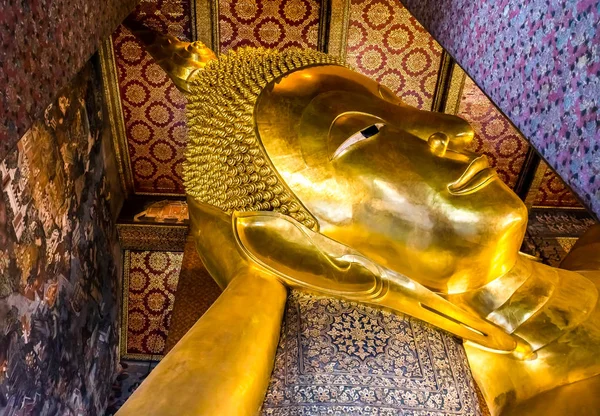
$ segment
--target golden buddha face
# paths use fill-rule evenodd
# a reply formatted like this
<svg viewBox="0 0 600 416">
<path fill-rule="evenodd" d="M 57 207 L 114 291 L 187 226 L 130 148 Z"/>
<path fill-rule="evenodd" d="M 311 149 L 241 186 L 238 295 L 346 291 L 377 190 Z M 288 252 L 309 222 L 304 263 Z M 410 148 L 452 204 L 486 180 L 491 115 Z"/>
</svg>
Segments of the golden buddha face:
<svg viewBox="0 0 600 416">
<path fill-rule="evenodd" d="M 315 66 L 293 72 L 264 89 L 256 105 L 255 114 L 257 134 L 277 172 L 308 211 L 317 219 L 321 233 L 355 249 L 384 266 L 406 275 L 431 289 L 445 293 L 457 293 L 477 287 L 505 273 L 514 265 L 526 226 L 526 209 L 520 200 L 497 176 L 485 157 L 464 149 L 475 135 L 468 123 L 458 117 L 418 110 L 404 104 L 386 88 L 368 78 L 340 66 Z"/>
</svg>

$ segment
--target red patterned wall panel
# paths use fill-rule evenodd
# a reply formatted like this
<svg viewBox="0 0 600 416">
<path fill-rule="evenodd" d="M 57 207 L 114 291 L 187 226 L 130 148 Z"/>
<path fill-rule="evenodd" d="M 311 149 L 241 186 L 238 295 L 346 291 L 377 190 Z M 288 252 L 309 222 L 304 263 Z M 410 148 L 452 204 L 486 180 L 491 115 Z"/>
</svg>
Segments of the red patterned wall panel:
<svg viewBox="0 0 600 416">
<path fill-rule="evenodd" d="M 134 36 L 121 26 L 113 35 L 113 40 L 122 106 L 135 193 L 184 193 L 181 176 L 182 172 L 183 155 L 187 134 L 185 112 L 185 99 L 164 72 L 153 60 Z M 143 0 L 136 9 L 135 15 L 138 20 L 161 33 L 167 33 L 188 40 L 191 36 L 190 9 L 189 1 L 169 0 Z"/>
<path fill-rule="evenodd" d="M 317 48 L 320 2 L 316 0 L 219 0 L 219 18 L 220 46 L 221 52 L 243 46 L 260 46 L 268 48 L 284 49 L 292 46 L 315 49 Z"/>
<path fill-rule="evenodd" d="M 434 40 L 397 0 L 352 0 L 350 6 L 350 14 L 347 39 L 347 62 L 360 72 L 380 82 L 390 88 L 407 103 L 430 111 L 440 62 L 441 48 Z"/>
<path fill-rule="evenodd" d="M 563 180 L 554 173 L 551 169 L 547 168 L 542 179 L 534 204 L 534 206 L 565 207 L 581 207 L 581 205 L 570 189 L 565 184 Z"/>
<path fill-rule="evenodd" d="M 182 263 L 183 253 L 179 252 L 137 251 L 127 251 L 125 258 L 124 271 L 127 294 L 124 306 L 126 321 L 124 325 L 126 332 L 126 350 L 121 352 L 127 355 L 138 354 L 151 355 L 162 354 L 165 347 Z"/>
<path fill-rule="evenodd" d="M 492 103 L 468 76 L 465 81 L 462 97 L 459 106 L 458 115 L 469 121 L 477 134 L 469 149 L 486 155 L 502 180 L 512 188 L 516 184 L 519 173 L 522 168 L 528 148 L 528 144 L 509 122 L 496 108 Z"/>
</svg>

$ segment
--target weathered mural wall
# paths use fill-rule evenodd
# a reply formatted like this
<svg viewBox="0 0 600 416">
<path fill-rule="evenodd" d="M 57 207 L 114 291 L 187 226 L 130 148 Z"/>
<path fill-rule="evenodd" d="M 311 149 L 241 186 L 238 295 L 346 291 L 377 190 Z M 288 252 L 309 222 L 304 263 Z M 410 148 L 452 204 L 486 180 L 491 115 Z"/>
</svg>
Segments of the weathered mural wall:
<svg viewBox="0 0 600 416">
<path fill-rule="evenodd" d="M 109 35 L 134 7 L 139 0 L 109 0 L 105 1 L 83 0 L 0 0 L 0 160 L 4 158 L 23 134 L 31 127 L 34 121 L 42 116 L 46 105 L 57 97 L 58 92 L 69 82 L 91 57 L 98 46 L 99 41 Z"/>
<path fill-rule="evenodd" d="M 4 415 L 101 415 L 106 406 L 117 361 L 118 328 L 117 307 L 119 252 L 114 234 L 113 217 L 118 210 L 120 192 L 117 181 L 106 172 L 106 164 L 113 165 L 108 129 L 104 129 L 100 77 L 95 65 L 89 63 L 46 110 L 43 119 L 35 122 L 0 164 L 0 413 Z"/>
</svg>

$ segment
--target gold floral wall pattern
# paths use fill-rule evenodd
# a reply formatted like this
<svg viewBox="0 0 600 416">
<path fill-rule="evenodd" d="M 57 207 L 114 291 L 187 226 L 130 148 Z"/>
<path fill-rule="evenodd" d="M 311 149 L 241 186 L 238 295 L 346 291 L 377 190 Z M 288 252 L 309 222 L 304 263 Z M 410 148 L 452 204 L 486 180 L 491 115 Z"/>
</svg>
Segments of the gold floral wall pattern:
<svg viewBox="0 0 600 416">
<path fill-rule="evenodd" d="M 350 4 L 346 51 L 347 62 L 359 71 L 387 86 L 407 103 L 422 109 L 430 110 L 433 98 L 441 56 L 441 48 L 437 43 L 398 1 L 374 0 L 352 0 Z"/>
<path fill-rule="evenodd" d="M 484 154 L 488 157 L 490 163 L 496 170 L 500 178 L 509 186 L 513 188 L 522 169 L 529 146 L 525 140 L 506 118 L 503 114 L 499 112 L 493 104 L 468 76 L 463 87 L 463 92 L 459 106 L 458 115 L 466 119 L 475 130 L 476 136 L 469 150 Z"/>
<path fill-rule="evenodd" d="M 138 193 L 151 193 L 184 194 L 181 177 L 183 157 L 187 134 L 185 110 L 185 99 L 164 72 L 154 61 L 135 37 L 126 29 L 121 26 L 113 35 L 113 43 L 119 91 L 134 191 Z M 190 2 L 174 0 L 143 0 L 134 12 L 136 18 L 149 27 L 161 33 L 167 33 L 187 40 L 191 40 Z"/>
<path fill-rule="evenodd" d="M 125 252 L 124 273 L 124 289 L 127 293 L 124 297 L 121 348 L 121 356 L 144 359 L 156 355 L 162 355 L 166 344 L 179 276 L 182 263 L 183 253 L 179 252 L 145 251 L 132 251 Z"/>
<path fill-rule="evenodd" d="M 320 3 L 316 0 L 219 0 L 219 18 L 220 48 L 222 52 L 244 46 L 249 46 L 282 49 L 293 47 L 316 49 L 318 36 Z"/>
<path fill-rule="evenodd" d="M 546 166 L 546 170 L 543 176 L 535 199 L 534 206 L 567 207 L 581 207 L 580 203 L 569 188 L 565 184 L 563 180 L 544 164 Z"/>
</svg>

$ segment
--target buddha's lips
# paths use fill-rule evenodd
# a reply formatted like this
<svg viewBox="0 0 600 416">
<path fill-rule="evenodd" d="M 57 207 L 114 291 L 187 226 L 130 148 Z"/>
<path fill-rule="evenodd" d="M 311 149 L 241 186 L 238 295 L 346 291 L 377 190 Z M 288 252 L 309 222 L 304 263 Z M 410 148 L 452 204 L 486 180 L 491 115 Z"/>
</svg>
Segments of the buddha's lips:
<svg viewBox="0 0 600 416">
<path fill-rule="evenodd" d="M 473 160 L 458 180 L 452 183 L 448 187 L 450 193 L 458 195 L 471 193 L 476 191 L 484 186 L 497 176 L 497 174 L 494 169 L 490 167 L 489 162 L 486 156 L 482 155 Z"/>
</svg>

